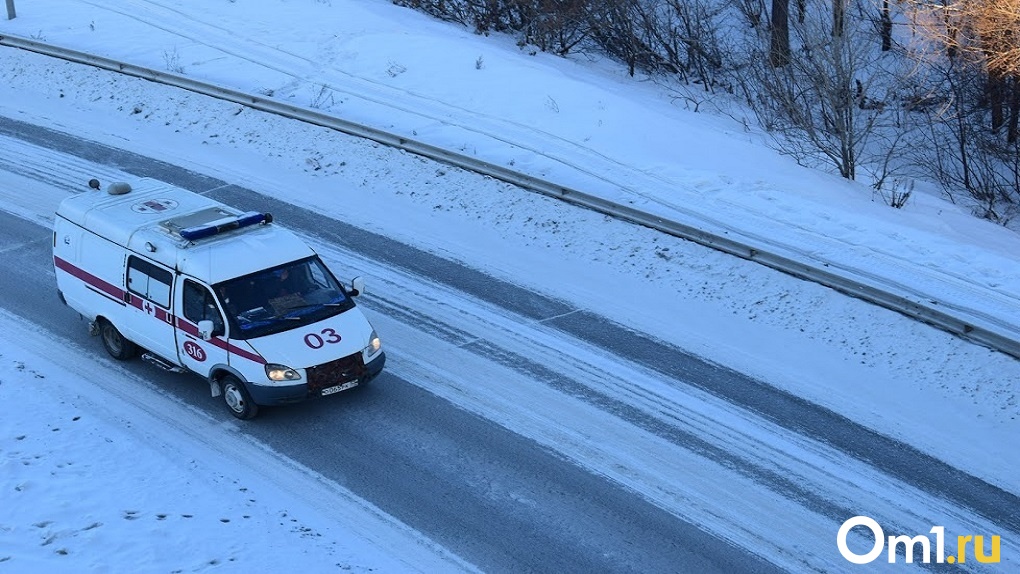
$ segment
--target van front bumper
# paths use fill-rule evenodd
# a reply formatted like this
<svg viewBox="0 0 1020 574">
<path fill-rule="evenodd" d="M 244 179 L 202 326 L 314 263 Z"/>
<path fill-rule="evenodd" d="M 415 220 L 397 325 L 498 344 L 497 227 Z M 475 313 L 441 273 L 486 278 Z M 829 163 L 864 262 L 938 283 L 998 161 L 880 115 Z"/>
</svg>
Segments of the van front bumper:
<svg viewBox="0 0 1020 574">
<path fill-rule="evenodd" d="M 255 403 L 264 406 L 286 405 L 332 394 L 329 390 L 346 383 L 357 382 L 355 388 L 367 384 L 382 371 L 386 361 L 385 352 L 381 353 L 367 364 L 348 365 L 341 373 L 333 363 L 339 363 L 346 360 L 341 359 L 332 363 L 312 368 L 307 370 L 307 381 L 299 384 L 283 386 L 275 385 L 262 385 L 249 383 L 247 387 Z"/>
</svg>

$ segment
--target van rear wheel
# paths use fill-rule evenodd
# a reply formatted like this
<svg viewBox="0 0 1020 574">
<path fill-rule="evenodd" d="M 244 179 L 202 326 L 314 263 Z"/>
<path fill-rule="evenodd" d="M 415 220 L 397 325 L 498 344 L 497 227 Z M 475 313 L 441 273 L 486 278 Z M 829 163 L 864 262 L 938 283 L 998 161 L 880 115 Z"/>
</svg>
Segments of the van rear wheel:
<svg viewBox="0 0 1020 574">
<path fill-rule="evenodd" d="M 105 319 L 100 319 L 100 335 L 104 347 L 109 354 L 114 358 L 122 361 L 130 359 L 136 355 L 138 350 L 135 344 L 123 337 L 114 325 Z"/>
<path fill-rule="evenodd" d="M 252 399 L 243 382 L 233 375 L 226 375 L 221 379 L 222 394 L 225 403 L 232 415 L 243 420 L 248 420 L 254 418 L 258 413 L 258 406 Z"/>
</svg>

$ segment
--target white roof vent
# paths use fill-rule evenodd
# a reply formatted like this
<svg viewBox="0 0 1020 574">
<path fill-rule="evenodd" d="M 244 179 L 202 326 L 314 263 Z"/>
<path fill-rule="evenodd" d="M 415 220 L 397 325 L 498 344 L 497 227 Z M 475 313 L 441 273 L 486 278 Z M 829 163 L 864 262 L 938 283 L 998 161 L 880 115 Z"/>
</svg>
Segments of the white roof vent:
<svg viewBox="0 0 1020 574">
<path fill-rule="evenodd" d="M 110 184 L 107 188 L 107 193 L 111 195 L 121 195 L 129 193 L 132 189 L 129 183 L 123 182 L 116 182 Z"/>
<path fill-rule="evenodd" d="M 116 182 L 111 184 L 107 188 L 107 193 L 111 195 L 121 195 L 129 193 L 132 189 L 129 183 L 123 182 Z M 98 180 L 93 178 L 88 183 L 89 187 L 96 190 L 100 189 L 101 185 Z"/>
</svg>

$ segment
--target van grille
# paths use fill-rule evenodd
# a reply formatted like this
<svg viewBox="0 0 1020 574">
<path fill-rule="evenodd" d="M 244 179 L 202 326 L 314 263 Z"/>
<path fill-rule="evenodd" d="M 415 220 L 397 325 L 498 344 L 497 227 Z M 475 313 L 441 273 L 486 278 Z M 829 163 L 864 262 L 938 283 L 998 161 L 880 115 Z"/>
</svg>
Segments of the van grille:
<svg viewBox="0 0 1020 574">
<path fill-rule="evenodd" d="M 323 389 L 361 377 L 366 372 L 361 351 L 351 355 L 320 365 L 306 369 L 310 393 L 317 393 Z"/>
</svg>

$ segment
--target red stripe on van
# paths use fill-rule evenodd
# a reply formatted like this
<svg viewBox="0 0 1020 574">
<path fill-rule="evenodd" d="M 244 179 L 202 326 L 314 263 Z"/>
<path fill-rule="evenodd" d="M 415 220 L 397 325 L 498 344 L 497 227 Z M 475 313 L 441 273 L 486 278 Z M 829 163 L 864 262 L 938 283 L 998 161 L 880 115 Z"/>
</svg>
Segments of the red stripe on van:
<svg viewBox="0 0 1020 574">
<path fill-rule="evenodd" d="M 251 352 L 245 349 L 229 343 L 225 340 L 215 336 L 207 341 L 214 346 L 227 351 L 236 356 L 250 360 L 259 364 L 266 364 L 267 362 L 262 356 Z M 194 337 L 199 338 L 198 326 L 181 317 L 176 317 L 177 328 Z"/>
<path fill-rule="evenodd" d="M 126 291 L 54 255 L 54 263 L 55 267 L 115 298 L 123 302 Z M 153 305 L 154 313 L 150 315 L 156 319 L 174 326 L 188 334 L 198 337 L 198 329 L 196 325 L 180 317 L 176 317 L 157 305 Z M 213 345 L 239 357 L 247 359 L 260 364 L 267 364 L 266 360 L 261 356 L 216 337 L 208 341 Z M 130 298 L 130 305 L 142 310 L 145 301 L 141 298 L 132 294 Z"/>
<path fill-rule="evenodd" d="M 89 273 L 58 257 L 54 256 L 54 263 L 55 267 L 62 270 L 107 294 L 121 301 L 124 301 L 125 291 L 124 290 Z"/>
</svg>

